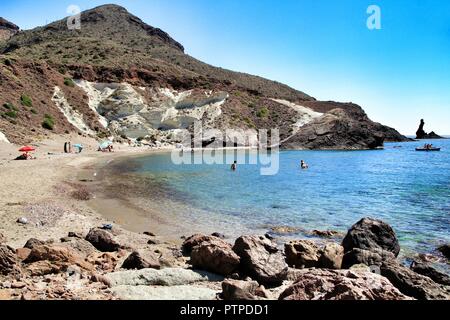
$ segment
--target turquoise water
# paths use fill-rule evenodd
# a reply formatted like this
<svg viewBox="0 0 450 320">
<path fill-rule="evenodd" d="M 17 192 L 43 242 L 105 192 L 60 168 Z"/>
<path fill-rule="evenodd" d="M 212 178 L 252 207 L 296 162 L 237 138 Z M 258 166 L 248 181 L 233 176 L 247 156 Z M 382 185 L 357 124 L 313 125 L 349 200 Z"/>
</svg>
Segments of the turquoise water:
<svg viewBox="0 0 450 320">
<path fill-rule="evenodd" d="M 360 219 L 367 216 L 381 219 L 392 225 L 398 235 L 403 250 L 426 253 L 433 252 L 438 245 L 450 242 L 450 140 L 431 141 L 442 148 L 441 152 L 424 153 L 415 151 L 415 147 L 422 146 L 426 141 L 405 143 L 386 144 L 385 150 L 363 151 L 292 151 L 280 152 L 280 169 L 278 174 L 273 176 L 261 176 L 259 165 L 239 165 L 237 172 L 230 172 L 230 165 L 174 165 L 169 154 L 155 155 L 134 159 L 130 170 L 146 178 L 152 184 L 165 187 L 166 191 L 157 195 L 154 200 L 164 203 L 183 203 L 180 207 L 169 205 L 161 207 L 188 219 L 198 219 L 198 223 L 213 224 L 228 221 L 237 235 L 244 230 L 260 230 L 267 226 L 285 225 L 307 229 L 331 229 L 345 232 L 349 227 Z M 299 163 L 303 158 L 310 166 L 310 170 L 299 170 Z M 256 152 L 250 152 L 247 157 L 257 157 Z M 240 156 L 245 155 L 246 151 L 239 151 Z M 201 157 L 201 153 L 196 153 L 195 158 Z"/>
</svg>

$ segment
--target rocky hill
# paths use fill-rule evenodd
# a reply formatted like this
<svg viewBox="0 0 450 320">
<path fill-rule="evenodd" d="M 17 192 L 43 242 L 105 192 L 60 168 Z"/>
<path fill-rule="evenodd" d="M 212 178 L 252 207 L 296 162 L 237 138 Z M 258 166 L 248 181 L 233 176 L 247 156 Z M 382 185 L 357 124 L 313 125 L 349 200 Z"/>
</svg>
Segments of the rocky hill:
<svg viewBox="0 0 450 320">
<path fill-rule="evenodd" d="M 233 129 L 253 133 L 254 139 L 235 141 L 239 145 L 256 144 L 257 129 L 280 128 L 281 139 L 285 148 L 330 149 L 363 149 L 379 147 L 385 140 L 402 141 L 406 139 L 395 130 L 372 122 L 360 107 L 353 104 L 318 101 L 306 94 L 282 84 L 255 76 L 230 71 L 208 65 L 184 53 L 184 47 L 165 32 L 148 25 L 119 6 L 105 5 L 81 13 L 81 30 L 68 30 L 67 18 L 32 30 L 18 32 L 18 28 L 13 27 L 13 36 L 0 43 L 0 133 L 11 142 L 24 143 L 52 132 L 61 133 L 76 131 L 80 134 L 101 138 L 114 136 L 118 142 L 130 139 L 146 140 L 150 143 L 179 143 L 191 136 L 194 122 L 201 121 L 206 129 Z M 217 136 L 212 132 L 205 133 L 206 141 L 226 142 L 233 138 Z"/>
<path fill-rule="evenodd" d="M 19 31 L 19 27 L 12 23 L 1 17 L 0 18 L 0 42 L 8 40 L 10 38 Z"/>
</svg>

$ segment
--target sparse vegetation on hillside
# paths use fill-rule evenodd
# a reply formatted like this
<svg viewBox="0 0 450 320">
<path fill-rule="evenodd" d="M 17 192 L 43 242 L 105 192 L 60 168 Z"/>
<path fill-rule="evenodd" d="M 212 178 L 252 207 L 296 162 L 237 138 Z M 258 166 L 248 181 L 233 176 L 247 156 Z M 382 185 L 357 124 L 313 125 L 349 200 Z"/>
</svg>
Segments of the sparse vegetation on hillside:
<svg viewBox="0 0 450 320">
<path fill-rule="evenodd" d="M 64 80 L 64 84 L 69 87 L 75 87 L 75 83 L 74 83 L 73 79 L 69 78 L 65 78 Z"/>
<path fill-rule="evenodd" d="M 269 112 L 268 108 L 265 107 L 261 109 L 257 112 L 257 117 L 260 118 L 264 118 L 268 117 L 269 113 Z"/>
<path fill-rule="evenodd" d="M 44 121 L 42 123 L 42 127 L 45 129 L 50 130 L 54 130 L 55 123 L 54 118 L 50 115 L 46 114 L 44 117 Z"/>
<path fill-rule="evenodd" d="M 23 106 L 32 107 L 32 99 L 26 95 L 22 95 L 20 99 L 21 103 Z"/>
</svg>

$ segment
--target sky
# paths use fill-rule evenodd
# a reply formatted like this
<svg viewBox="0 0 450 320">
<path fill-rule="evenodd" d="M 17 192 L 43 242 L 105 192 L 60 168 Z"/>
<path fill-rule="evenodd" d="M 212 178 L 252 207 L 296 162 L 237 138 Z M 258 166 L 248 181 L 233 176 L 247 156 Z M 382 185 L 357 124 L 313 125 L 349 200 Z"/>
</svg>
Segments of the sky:
<svg viewBox="0 0 450 320">
<path fill-rule="evenodd" d="M 450 1 L 434 0 L 338 0 L 130 0 L 126 1 L 74 0 L 19 0 L 11 1 L 0 0 L 0 16 L 17 24 L 23 29 L 30 29 L 67 16 L 68 5 L 78 5 L 83 11 L 102 4 L 113 3 L 121 5 L 150 25 L 163 29 L 184 46 L 188 54 L 213 65 L 261 76 L 287 84 L 318 99 L 357 103 L 364 108 L 372 120 L 394 127 L 404 134 L 413 135 L 417 129 L 420 119 L 425 118 L 427 130 L 450 135 Z M 377 5 L 380 9 L 381 29 L 370 30 L 367 26 L 367 21 L 373 13 L 367 14 L 369 5 Z"/>
</svg>

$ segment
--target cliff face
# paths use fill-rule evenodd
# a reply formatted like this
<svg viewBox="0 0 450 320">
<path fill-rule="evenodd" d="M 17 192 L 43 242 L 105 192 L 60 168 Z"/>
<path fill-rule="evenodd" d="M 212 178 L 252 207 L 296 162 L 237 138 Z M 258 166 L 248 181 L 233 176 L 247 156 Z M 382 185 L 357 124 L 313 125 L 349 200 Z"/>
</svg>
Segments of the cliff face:
<svg viewBox="0 0 450 320">
<path fill-rule="evenodd" d="M 1 17 L 0 18 L 0 42 L 5 41 L 9 39 L 14 35 L 19 32 L 19 27 L 12 23 Z"/>
<path fill-rule="evenodd" d="M 81 30 L 69 30 L 65 19 L 31 30 L 17 33 L 1 45 L 0 72 L 0 104 L 4 106 L 0 113 L 0 130 L 13 142 L 24 142 L 47 132 L 41 125 L 45 115 L 50 114 L 55 120 L 54 132 L 78 131 L 82 134 L 102 137 L 113 135 L 120 141 L 129 138 L 145 138 L 152 142 L 178 143 L 191 133 L 194 121 L 201 121 L 206 129 L 225 129 L 229 128 L 257 133 L 257 129 L 279 128 L 285 148 L 345 148 L 350 149 L 379 147 L 385 139 L 400 141 L 406 139 L 393 129 L 371 122 L 358 105 L 318 101 L 304 93 L 279 83 L 258 77 L 226 70 L 208 65 L 184 53 L 184 47 L 162 30 L 149 26 L 120 6 L 106 5 L 81 13 Z M 22 102 L 24 95 L 32 100 L 32 106 Z M 254 140 L 238 142 L 244 144 L 256 144 Z M 208 139 L 215 139 L 212 132 Z"/>
</svg>

